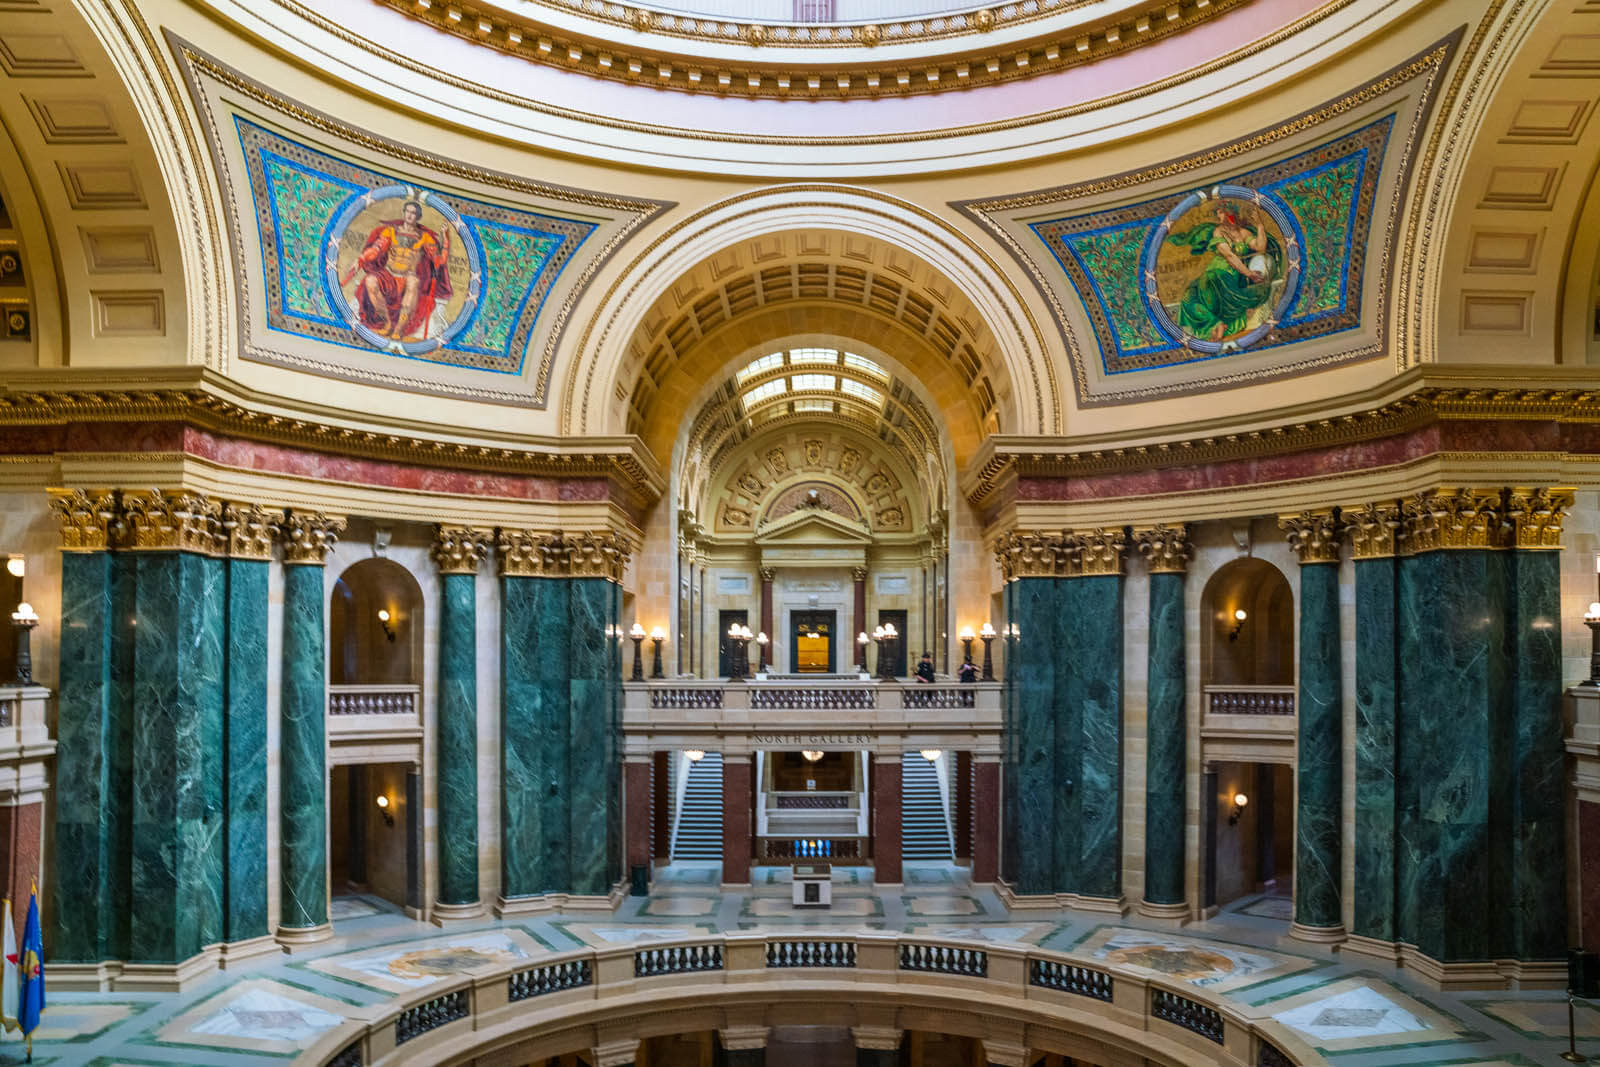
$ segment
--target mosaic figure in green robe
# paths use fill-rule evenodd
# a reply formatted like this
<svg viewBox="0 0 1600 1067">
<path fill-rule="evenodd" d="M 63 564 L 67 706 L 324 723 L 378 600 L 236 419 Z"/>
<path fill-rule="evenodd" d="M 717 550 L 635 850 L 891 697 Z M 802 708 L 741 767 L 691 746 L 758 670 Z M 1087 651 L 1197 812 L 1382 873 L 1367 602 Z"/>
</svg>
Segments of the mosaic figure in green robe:
<svg viewBox="0 0 1600 1067">
<path fill-rule="evenodd" d="M 1192 255 L 1210 255 L 1201 274 L 1189 284 L 1179 306 L 1178 325 L 1191 334 L 1217 342 L 1251 328 L 1251 315 L 1272 300 L 1272 284 L 1281 274 L 1283 255 L 1278 241 L 1269 233 L 1258 211 L 1250 210 L 1248 219 L 1241 219 L 1228 204 L 1219 203 L 1212 209 L 1217 221 L 1200 223 L 1189 230 L 1167 236 L 1168 243 L 1188 248 Z"/>
</svg>

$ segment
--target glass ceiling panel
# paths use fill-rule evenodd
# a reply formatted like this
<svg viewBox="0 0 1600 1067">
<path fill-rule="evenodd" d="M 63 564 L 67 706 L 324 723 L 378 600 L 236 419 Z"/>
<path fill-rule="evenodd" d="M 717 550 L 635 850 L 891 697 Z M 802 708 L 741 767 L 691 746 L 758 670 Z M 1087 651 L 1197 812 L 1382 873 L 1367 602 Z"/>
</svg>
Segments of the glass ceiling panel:
<svg viewBox="0 0 1600 1067">
<path fill-rule="evenodd" d="M 779 352 L 760 357 L 736 373 L 736 380 L 741 383 L 752 377 L 783 365 L 783 353 Z"/>
</svg>

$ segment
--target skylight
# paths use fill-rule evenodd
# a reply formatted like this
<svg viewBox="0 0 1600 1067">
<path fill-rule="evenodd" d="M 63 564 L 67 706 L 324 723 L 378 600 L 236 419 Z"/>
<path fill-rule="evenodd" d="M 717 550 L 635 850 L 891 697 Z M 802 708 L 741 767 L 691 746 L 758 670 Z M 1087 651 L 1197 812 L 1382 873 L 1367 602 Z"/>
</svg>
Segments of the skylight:
<svg viewBox="0 0 1600 1067">
<path fill-rule="evenodd" d="M 883 394 L 867 385 L 847 378 L 841 380 L 839 388 L 842 392 L 868 401 L 875 405 L 881 404 L 883 400 Z"/>
<path fill-rule="evenodd" d="M 779 378 L 762 384 L 751 389 L 742 396 L 743 403 L 748 408 L 779 395 L 787 391 L 787 383 L 785 379 Z"/>
<path fill-rule="evenodd" d="M 783 362 L 783 352 L 778 352 L 761 357 L 747 365 L 736 374 L 736 380 L 741 383 L 752 377 L 781 366 Z"/>
<path fill-rule="evenodd" d="M 884 368 L 874 361 L 854 353 L 844 352 L 844 364 L 847 368 L 854 369 L 883 380 L 887 380 L 888 376 Z"/>
<path fill-rule="evenodd" d="M 824 374 L 809 373 L 792 375 L 791 381 L 793 388 L 798 391 L 831 391 L 835 388 L 837 380 L 834 375 Z"/>
<path fill-rule="evenodd" d="M 793 410 L 797 413 L 817 412 L 830 413 L 834 410 L 834 402 L 827 400 L 807 399 L 793 401 Z"/>
<path fill-rule="evenodd" d="M 790 351 L 790 363 L 795 364 L 834 364 L 838 362 L 839 354 L 838 350 L 829 348 L 799 348 Z"/>
</svg>

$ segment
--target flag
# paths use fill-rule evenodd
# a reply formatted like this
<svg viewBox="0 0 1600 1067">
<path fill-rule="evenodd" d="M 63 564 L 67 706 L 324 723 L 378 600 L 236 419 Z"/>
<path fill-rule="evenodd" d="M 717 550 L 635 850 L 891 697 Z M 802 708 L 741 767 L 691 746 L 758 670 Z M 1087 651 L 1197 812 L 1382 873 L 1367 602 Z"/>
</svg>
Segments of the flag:
<svg viewBox="0 0 1600 1067">
<path fill-rule="evenodd" d="M 3 939 L 3 957 L 0 961 L 0 1022 L 8 1032 L 18 1028 L 19 994 L 19 977 L 18 970 L 19 956 L 10 901 L 8 897 L 4 900 L 2 921 L 4 926 Z"/>
<path fill-rule="evenodd" d="M 23 1035 L 31 1040 L 31 1034 L 38 1026 L 45 1004 L 42 934 L 35 889 L 30 898 L 22 942 L 19 969 L 20 988 L 18 1020 Z"/>
</svg>

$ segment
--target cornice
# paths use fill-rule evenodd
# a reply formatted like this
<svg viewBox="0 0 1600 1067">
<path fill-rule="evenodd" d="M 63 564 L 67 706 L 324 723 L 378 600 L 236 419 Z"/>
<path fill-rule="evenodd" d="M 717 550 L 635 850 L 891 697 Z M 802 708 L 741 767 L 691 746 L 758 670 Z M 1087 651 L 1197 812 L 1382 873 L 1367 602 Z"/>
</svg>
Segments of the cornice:
<svg viewBox="0 0 1600 1067">
<path fill-rule="evenodd" d="M 636 436 L 560 438 L 525 435 L 468 435 L 421 422 L 362 415 L 358 420 L 345 410 L 288 401 L 244 390 L 212 370 L 186 367 L 143 371 L 124 375 L 62 371 L 14 373 L 0 377 L 0 427 L 65 425 L 71 423 L 178 421 L 205 431 L 337 455 L 392 461 L 404 464 L 567 479 L 606 478 L 627 489 L 639 507 L 654 502 L 665 488 L 665 480 L 654 457 Z"/>
<path fill-rule="evenodd" d="M 1075 478 L 1253 459 L 1371 441 L 1449 421 L 1550 421 L 1564 423 L 1600 423 L 1600 389 L 1584 368 L 1548 368 L 1532 373 L 1495 366 L 1460 370 L 1412 369 L 1375 389 L 1346 398 L 1304 404 L 1269 412 L 1162 427 L 1160 436 L 1144 430 L 1079 438 L 992 435 L 980 446 L 962 479 L 962 491 L 980 512 L 998 502 L 1018 477 Z"/>
<path fill-rule="evenodd" d="M 576 0 L 554 0 L 520 5 L 515 13 L 483 0 L 379 0 L 387 7 L 434 29 L 530 62 L 617 82 L 689 92 L 752 98 L 796 99 L 924 94 L 996 84 L 1050 73 L 1125 52 L 1213 20 L 1248 0 L 1162 0 L 1126 4 L 1106 17 L 1106 5 L 1083 0 L 999 5 L 945 14 L 854 23 L 797 24 L 725 19 Z M 1083 20 L 1063 19 L 1074 11 L 1087 11 Z"/>
</svg>

